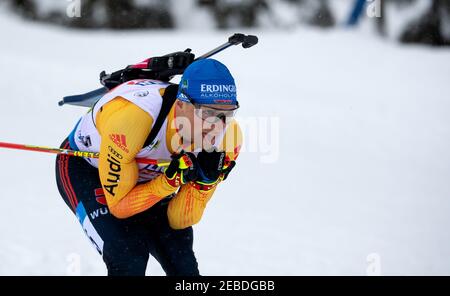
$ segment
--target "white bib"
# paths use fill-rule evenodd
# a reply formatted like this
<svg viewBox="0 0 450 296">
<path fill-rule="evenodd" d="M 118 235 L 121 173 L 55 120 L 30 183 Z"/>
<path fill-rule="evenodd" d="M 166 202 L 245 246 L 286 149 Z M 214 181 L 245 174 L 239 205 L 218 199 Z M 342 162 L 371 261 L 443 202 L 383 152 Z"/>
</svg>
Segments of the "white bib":
<svg viewBox="0 0 450 296">
<path fill-rule="evenodd" d="M 120 96 L 138 106 L 145 111 L 154 119 L 153 122 L 154 125 L 162 106 L 162 98 L 159 92 L 161 88 L 165 88 L 170 84 L 155 80 L 133 80 L 120 85 L 109 92 L 100 99 L 93 107 L 90 111 L 81 118 L 74 131 L 71 143 L 77 146 L 71 148 L 83 151 L 96 152 L 100 151 L 101 137 L 96 128 L 95 118 L 101 107 L 109 102 L 113 99 Z M 135 158 L 162 159 L 170 159 L 171 154 L 168 149 L 166 143 L 166 139 L 167 117 L 153 142 L 148 146 L 144 147 Z M 164 168 L 153 165 L 143 164 L 138 163 L 139 169 L 139 182 L 151 180 L 163 172 Z M 84 158 L 93 166 L 98 168 L 98 159 L 88 158 Z"/>
</svg>

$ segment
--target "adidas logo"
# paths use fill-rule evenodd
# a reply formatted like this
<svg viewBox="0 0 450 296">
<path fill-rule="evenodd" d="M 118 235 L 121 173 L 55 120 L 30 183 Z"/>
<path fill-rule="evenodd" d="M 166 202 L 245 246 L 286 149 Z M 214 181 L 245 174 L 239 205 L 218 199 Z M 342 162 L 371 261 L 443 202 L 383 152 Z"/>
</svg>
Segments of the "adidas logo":
<svg viewBox="0 0 450 296">
<path fill-rule="evenodd" d="M 124 135 L 114 134 L 110 134 L 109 137 L 118 147 L 127 153 L 129 152 L 129 150 L 126 143 L 126 136 Z"/>
</svg>

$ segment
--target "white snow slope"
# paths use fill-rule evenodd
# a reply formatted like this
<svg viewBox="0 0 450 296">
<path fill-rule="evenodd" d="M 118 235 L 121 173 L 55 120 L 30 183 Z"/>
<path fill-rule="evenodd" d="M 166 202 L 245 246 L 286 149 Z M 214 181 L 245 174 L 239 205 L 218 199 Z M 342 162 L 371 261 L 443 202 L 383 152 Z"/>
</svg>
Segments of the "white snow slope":
<svg viewBox="0 0 450 296">
<path fill-rule="evenodd" d="M 251 49 L 233 48 L 215 56 L 229 66 L 237 82 L 241 108 L 238 114 L 244 124 L 256 119 L 258 130 L 243 124 L 247 144 L 259 133 L 267 135 L 263 122 L 272 122 L 276 132 L 267 139 L 259 137 L 257 146 L 242 153 L 235 171 L 216 193 L 199 224 L 195 226 L 195 251 L 203 275 L 364 275 L 368 272 L 386 275 L 450 275 L 450 83 L 450 50 L 417 46 L 404 46 L 365 35 L 361 32 L 327 31 L 297 29 L 290 32 L 245 32 L 259 34 L 260 44 Z M 191 48 L 199 55 L 221 43 L 233 32 L 139 31 L 135 32 L 81 31 L 27 23 L 3 14 L 0 20 L 0 141 L 50 146 L 58 146 L 86 109 L 68 106 L 58 107 L 57 103 L 62 96 L 84 92 L 98 87 L 98 73 L 102 70 L 112 71 L 150 56 Z M 74 259 L 79 259 L 82 275 L 102 275 L 106 272 L 101 259 L 86 238 L 76 219 L 62 201 L 55 184 L 53 155 L 0 148 L 0 275 L 65 275 L 72 271 Z M 161 269 L 153 259 L 146 270 L 151 275 L 164 275 Z M 278 158 L 268 158 L 266 143 L 272 143 L 272 155 L 279 149 Z"/>
</svg>

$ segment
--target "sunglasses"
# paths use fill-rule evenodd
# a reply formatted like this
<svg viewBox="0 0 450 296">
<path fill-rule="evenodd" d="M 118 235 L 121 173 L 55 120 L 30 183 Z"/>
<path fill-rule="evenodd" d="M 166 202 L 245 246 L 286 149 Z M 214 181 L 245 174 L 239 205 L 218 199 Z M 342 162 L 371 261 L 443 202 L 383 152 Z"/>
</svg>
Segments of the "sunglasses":
<svg viewBox="0 0 450 296">
<path fill-rule="evenodd" d="M 197 116 L 203 120 L 210 123 L 216 123 L 222 120 L 225 124 L 226 118 L 230 118 L 234 117 L 236 113 L 240 106 L 238 102 L 236 104 L 233 108 L 228 109 L 218 108 L 210 106 L 206 106 L 201 104 L 194 103 L 192 98 L 186 93 L 182 92 L 186 97 L 190 103 L 194 106 L 194 111 Z"/>
</svg>

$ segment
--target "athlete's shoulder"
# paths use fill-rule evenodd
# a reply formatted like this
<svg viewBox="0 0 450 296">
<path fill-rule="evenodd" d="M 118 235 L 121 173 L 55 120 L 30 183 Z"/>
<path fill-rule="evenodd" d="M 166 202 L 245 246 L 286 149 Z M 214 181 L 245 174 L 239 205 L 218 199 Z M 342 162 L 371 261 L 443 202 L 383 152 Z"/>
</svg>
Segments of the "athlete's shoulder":
<svg viewBox="0 0 450 296">
<path fill-rule="evenodd" d="M 149 114 L 152 118 L 156 118 L 159 113 L 162 103 L 162 95 L 165 88 L 170 84 L 157 80 L 139 79 L 137 80 L 132 80 L 122 84 L 113 89 L 100 99 L 93 108 L 94 116 L 102 107 L 102 106 L 119 97 L 128 101 L 137 106 Z"/>
<path fill-rule="evenodd" d="M 138 79 L 136 80 L 132 80 L 124 83 L 120 85 L 112 90 L 110 95 L 114 96 L 115 95 L 119 95 L 128 99 L 134 99 L 145 98 L 151 96 L 155 96 L 160 97 L 160 90 L 166 88 L 169 84 L 166 82 L 156 80 L 144 79 Z"/>
</svg>

